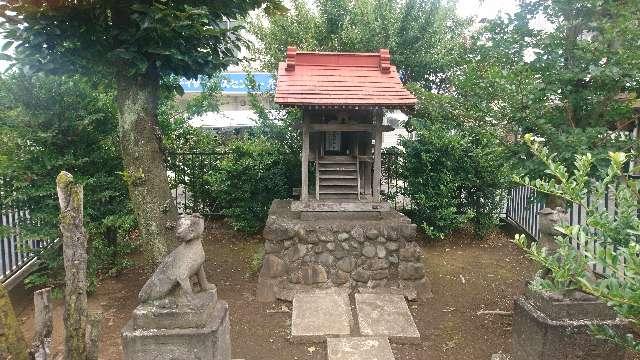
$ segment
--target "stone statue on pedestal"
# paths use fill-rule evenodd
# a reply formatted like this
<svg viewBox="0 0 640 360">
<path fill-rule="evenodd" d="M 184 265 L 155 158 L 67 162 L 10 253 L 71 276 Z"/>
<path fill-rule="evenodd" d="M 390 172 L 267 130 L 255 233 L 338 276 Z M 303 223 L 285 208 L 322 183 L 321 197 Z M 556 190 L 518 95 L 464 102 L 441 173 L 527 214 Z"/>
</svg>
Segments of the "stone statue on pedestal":
<svg viewBox="0 0 640 360">
<path fill-rule="evenodd" d="M 165 257 L 149 280 L 144 285 L 139 294 L 140 305 L 134 310 L 132 318 L 122 331 L 122 339 L 125 359 L 178 359 L 182 360 L 193 359 L 230 360 L 230 331 L 228 305 L 223 301 L 218 301 L 216 286 L 208 283 L 204 269 L 205 254 L 202 243 L 204 228 L 204 219 L 198 214 L 181 216 L 178 222 L 177 235 L 180 245 Z M 197 289 L 192 286 L 192 278 L 197 279 Z"/>
<path fill-rule="evenodd" d="M 559 246 L 554 237 L 561 235 L 560 231 L 556 230 L 556 226 L 567 225 L 569 222 L 567 211 L 561 207 L 557 207 L 554 209 L 548 208 L 544 208 L 538 212 L 539 216 L 539 221 L 540 237 L 539 242 L 541 247 L 546 247 L 549 253 L 557 251 Z"/>
<path fill-rule="evenodd" d="M 182 243 L 167 256 L 166 256 L 152 276 L 145 284 L 138 295 L 141 303 L 160 300 L 168 297 L 178 284 L 184 296 L 191 297 L 193 293 L 190 278 L 196 274 L 201 291 L 211 290 L 215 292 L 215 286 L 209 284 L 203 268 L 205 257 L 202 241 L 202 236 L 204 229 L 204 220 L 198 213 L 190 216 L 182 216 L 177 223 L 176 239 Z"/>
<path fill-rule="evenodd" d="M 539 242 L 540 246 L 547 249 L 547 253 L 552 254 L 558 251 L 560 246 L 555 238 L 563 234 L 555 227 L 569 224 L 569 215 L 565 209 L 561 207 L 557 207 L 554 209 L 548 208 L 544 208 L 538 212 L 539 216 L 539 221 L 540 237 Z M 555 300 L 561 300 L 566 298 L 570 299 L 596 301 L 595 297 L 584 293 L 578 290 L 571 290 L 560 294 L 552 293 L 548 295 Z M 550 269 L 544 268 L 539 275 L 542 279 L 552 275 Z M 588 267 L 585 272 L 589 280 L 595 280 L 594 276 Z"/>
</svg>

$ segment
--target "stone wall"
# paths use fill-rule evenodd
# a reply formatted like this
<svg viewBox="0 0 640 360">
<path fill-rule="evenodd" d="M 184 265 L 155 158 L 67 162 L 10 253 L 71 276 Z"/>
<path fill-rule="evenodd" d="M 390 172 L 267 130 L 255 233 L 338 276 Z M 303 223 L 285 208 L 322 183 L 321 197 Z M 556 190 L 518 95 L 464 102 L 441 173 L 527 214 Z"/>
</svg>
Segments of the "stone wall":
<svg viewBox="0 0 640 360">
<path fill-rule="evenodd" d="M 412 301 L 420 296 L 429 296 L 430 292 L 426 283 L 422 249 L 415 243 L 416 227 L 407 217 L 395 211 L 384 211 L 378 220 L 364 220 L 349 212 L 341 213 L 337 219 L 301 220 L 300 212 L 290 211 L 290 201 L 275 200 L 272 205 L 264 231 L 265 245 L 265 255 L 259 279 L 258 298 L 264 301 L 272 301 L 276 298 L 291 300 L 295 293 L 312 289 L 334 287 L 343 287 L 361 291 L 389 291 L 403 294 Z"/>
</svg>

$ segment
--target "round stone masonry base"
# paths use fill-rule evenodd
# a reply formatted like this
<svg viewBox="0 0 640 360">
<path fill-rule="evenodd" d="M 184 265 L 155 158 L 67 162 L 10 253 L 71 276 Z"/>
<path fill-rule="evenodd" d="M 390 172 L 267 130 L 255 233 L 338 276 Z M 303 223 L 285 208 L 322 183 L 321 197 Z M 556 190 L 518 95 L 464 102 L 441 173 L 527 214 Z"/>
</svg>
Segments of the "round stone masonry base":
<svg viewBox="0 0 640 360">
<path fill-rule="evenodd" d="M 362 292 L 384 292 L 402 294 L 409 300 L 430 297 L 431 293 L 425 274 L 422 248 L 415 243 L 417 226 L 405 216 L 394 210 L 381 211 L 374 220 L 359 216 L 358 212 L 342 211 L 331 217 L 322 217 L 312 220 L 307 216 L 301 218 L 301 211 L 291 211 L 291 201 L 275 200 L 272 204 L 263 235 L 265 239 L 265 255 L 259 277 L 257 295 L 259 301 L 268 302 L 280 299 L 291 301 L 296 294 L 319 289 L 337 287 Z"/>
</svg>

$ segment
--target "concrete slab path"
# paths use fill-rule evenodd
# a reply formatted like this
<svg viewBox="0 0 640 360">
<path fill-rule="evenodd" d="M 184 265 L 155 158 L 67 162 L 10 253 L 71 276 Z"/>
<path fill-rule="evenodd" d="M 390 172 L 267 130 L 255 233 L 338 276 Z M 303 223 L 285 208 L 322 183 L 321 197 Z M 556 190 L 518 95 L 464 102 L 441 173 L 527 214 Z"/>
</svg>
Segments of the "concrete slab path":
<svg viewBox="0 0 640 360">
<path fill-rule="evenodd" d="M 420 342 L 420 335 L 403 295 L 389 294 L 355 294 L 355 304 L 354 315 L 358 320 L 358 327 L 354 326 L 348 292 L 337 289 L 297 294 L 293 299 L 291 341 L 297 343 L 326 341 L 328 360 L 395 360 L 389 342 L 400 343 L 413 343 Z"/>
<path fill-rule="evenodd" d="M 327 338 L 327 346 L 328 360 L 395 360 L 389 343 L 388 338 L 364 337 L 350 337 L 348 338 Z"/>
<path fill-rule="evenodd" d="M 415 343 L 420 342 L 420 335 L 404 298 L 402 295 L 387 294 L 355 294 L 356 306 L 359 326 L 361 335 L 365 336 L 388 337 L 391 342 L 398 343 Z"/>
<path fill-rule="evenodd" d="M 293 300 L 291 341 L 295 343 L 306 342 L 324 342 L 327 337 L 348 336 L 351 334 L 352 318 L 349 298 L 347 291 L 329 290 L 324 292 L 297 294 Z"/>
</svg>

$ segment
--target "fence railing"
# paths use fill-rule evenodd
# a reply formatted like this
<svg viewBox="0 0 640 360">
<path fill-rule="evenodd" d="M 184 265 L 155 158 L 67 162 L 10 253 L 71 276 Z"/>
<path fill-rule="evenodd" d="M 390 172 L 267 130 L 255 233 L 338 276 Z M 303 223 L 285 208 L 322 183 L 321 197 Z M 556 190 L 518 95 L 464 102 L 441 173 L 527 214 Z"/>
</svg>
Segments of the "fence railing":
<svg viewBox="0 0 640 360">
<path fill-rule="evenodd" d="M 530 187 L 520 186 L 511 190 L 511 193 L 507 200 L 505 211 L 505 217 L 528 235 L 536 240 L 539 240 L 539 234 L 538 213 L 544 206 L 543 202 L 539 200 L 537 192 Z"/>
<path fill-rule="evenodd" d="M 178 213 L 191 212 L 198 212 L 208 215 L 217 215 L 217 209 L 214 197 L 208 193 L 208 182 L 206 178 L 213 170 L 220 159 L 220 154 L 212 152 L 175 152 L 167 155 L 167 167 L 171 189 L 178 208 Z M 382 152 L 382 175 L 380 181 L 380 186 L 384 199 L 390 202 L 395 209 L 402 210 L 410 207 L 410 200 L 402 195 L 404 184 L 399 175 L 402 159 L 400 152 L 393 148 L 389 148 Z"/>
<path fill-rule="evenodd" d="M 4 282 L 28 263 L 35 257 L 34 249 L 40 249 L 47 245 L 47 242 L 43 240 L 22 240 L 20 234 L 20 224 L 29 221 L 29 215 L 27 211 L 11 210 L 4 210 L 0 209 L 1 222 L 0 235 L 0 282 Z"/>
<path fill-rule="evenodd" d="M 545 205 L 534 189 L 524 186 L 519 186 L 511 190 L 511 195 L 508 199 L 505 208 L 505 218 L 515 225 L 529 236 L 537 241 L 540 237 L 539 220 L 538 213 Z M 613 215 L 616 211 L 616 206 L 613 191 L 608 190 L 605 197 L 601 199 L 594 199 L 591 195 L 585 199 L 588 207 L 596 204 L 598 209 L 606 211 Z M 586 225 L 587 221 L 586 210 L 580 205 L 575 203 L 570 205 L 567 216 L 569 225 Z M 593 241 L 582 244 L 576 239 L 572 239 L 572 245 L 579 250 L 584 245 L 586 252 L 595 255 L 600 249 L 610 249 L 615 251 L 618 247 L 614 244 L 604 244 L 603 242 Z M 603 275 L 607 274 L 607 270 L 599 264 L 592 264 L 592 272 Z M 624 258 L 620 264 L 619 273 L 624 274 Z"/>
<path fill-rule="evenodd" d="M 405 184 L 400 175 L 400 170 L 402 167 L 403 158 L 400 149 L 393 147 L 389 148 L 383 149 L 381 161 L 382 165 L 382 172 L 380 182 L 380 187 L 383 198 L 387 201 L 397 210 L 402 211 L 411 207 L 410 199 L 403 195 L 403 191 Z"/>
<path fill-rule="evenodd" d="M 215 199 L 208 192 L 208 183 L 206 177 L 210 173 L 217 163 L 220 154 L 212 152 L 180 152 L 167 154 L 167 168 L 169 172 L 169 179 L 172 193 L 174 196 L 179 213 L 190 212 L 197 212 L 208 215 L 212 215 L 216 212 Z"/>
</svg>

